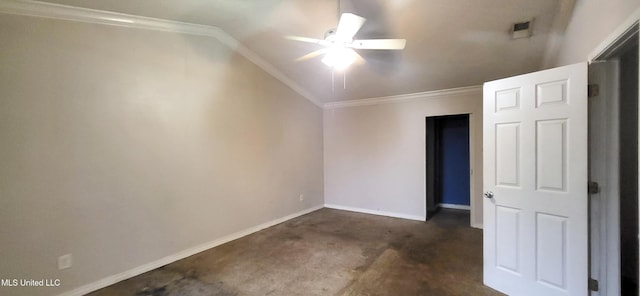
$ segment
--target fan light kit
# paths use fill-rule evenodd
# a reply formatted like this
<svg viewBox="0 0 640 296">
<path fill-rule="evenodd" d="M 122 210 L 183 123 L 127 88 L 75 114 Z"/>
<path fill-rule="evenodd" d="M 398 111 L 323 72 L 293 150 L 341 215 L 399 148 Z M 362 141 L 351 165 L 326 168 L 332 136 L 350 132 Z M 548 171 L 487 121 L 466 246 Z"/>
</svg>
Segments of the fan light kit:
<svg viewBox="0 0 640 296">
<path fill-rule="evenodd" d="M 347 48 L 343 46 L 332 46 L 328 51 L 324 58 L 321 60 L 324 64 L 337 70 L 344 70 L 356 60 L 356 54 L 354 50 L 350 48 Z"/>
<path fill-rule="evenodd" d="M 285 36 L 291 40 L 300 41 L 310 43 L 315 43 L 326 47 L 319 49 L 297 59 L 299 61 L 309 59 L 324 54 L 323 63 L 332 68 L 338 70 L 344 70 L 360 56 L 354 49 L 373 50 L 403 50 L 406 44 L 406 39 L 370 39 L 354 40 L 353 38 L 363 25 L 366 19 L 352 13 L 342 13 L 340 17 L 336 30 L 329 30 L 324 39 L 319 39 L 295 36 Z"/>
<path fill-rule="evenodd" d="M 332 91 L 334 88 L 334 76 L 336 70 L 343 71 L 358 59 L 364 60 L 354 49 L 371 50 L 401 50 L 405 48 L 406 43 L 406 39 L 358 39 L 354 40 L 353 38 L 363 25 L 366 19 L 352 13 L 344 13 L 340 14 L 340 0 L 337 3 L 337 8 L 339 19 L 337 28 L 328 30 L 323 39 L 295 36 L 286 36 L 285 38 L 292 40 L 322 45 L 324 48 L 312 52 L 297 59 L 299 61 L 313 58 L 324 54 L 324 56 L 321 61 L 332 69 Z M 346 72 L 343 76 L 344 87 L 346 90 Z"/>
</svg>

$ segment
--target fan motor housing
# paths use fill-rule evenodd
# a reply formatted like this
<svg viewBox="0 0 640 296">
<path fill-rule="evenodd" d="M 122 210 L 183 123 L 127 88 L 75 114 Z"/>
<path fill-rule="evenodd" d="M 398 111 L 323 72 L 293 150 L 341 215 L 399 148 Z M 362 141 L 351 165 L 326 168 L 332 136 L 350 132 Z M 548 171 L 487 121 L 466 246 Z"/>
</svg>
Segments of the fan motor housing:
<svg viewBox="0 0 640 296">
<path fill-rule="evenodd" d="M 327 30 L 324 35 L 324 39 L 328 41 L 333 41 L 335 40 L 336 28 L 332 28 L 332 29 Z"/>
</svg>

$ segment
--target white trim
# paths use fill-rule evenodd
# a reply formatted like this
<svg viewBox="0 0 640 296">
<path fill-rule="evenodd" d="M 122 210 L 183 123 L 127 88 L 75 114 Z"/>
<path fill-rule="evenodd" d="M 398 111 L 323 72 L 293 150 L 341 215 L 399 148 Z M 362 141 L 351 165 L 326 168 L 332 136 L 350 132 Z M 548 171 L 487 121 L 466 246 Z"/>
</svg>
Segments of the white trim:
<svg viewBox="0 0 640 296">
<path fill-rule="evenodd" d="M 637 8 L 631 15 L 612 32 L 588 55 L 587 60 L 590 64 L 601 55 L 609 50 L 612 46 L 616 46 L 618 40 L 631 28 L 636 25 L 640 22 L 640 8 Z"/>
<path fill-rule="evenodd" d="M 383 97 L 370 98 L 353 100 L 334 102 L 325 103 L 323 107 L 326 109 L 332 109 L 350 107 L 373 105 L 395 103 L 411 100 L 422 99 L 432 97 L 445 96 L 469 94 L 482 93 L 482 86 L 470 86 L 468 87 L 464 87 L 447 89 L 423 92 L 399 95 Z"/>
<path fill-rule="evenodd" d="M 453 115 L 468 115 L 468 124 L 469 146 L 468 144 L 469 152 L 469 183 L 470 189 L 469 193 L 470 205 L 461 209 L 470 210 L 470 226 L 476 228 L 482 228 L 482 223 L 475 223 L 477 212 L 473 210 L 478 206 L 474 198 L 474 195 L 476 188 L 474 180 L 475 176 L 474 173 L 475 151 L 474 150 L 476 138 L 476 134 L 474 131 L 474 119 L 475 121 L 474 113 L 470 112 L 467 113 L 463 112 L 461 113 L 457 113 L 438 115 L 430 115 L 424 117 L 433 117 Z M 440 207 L 447 208 L 447 205 L 452 205 L 448 208 L 454 208 L 453 206 L 462 206 L 461 205 L 445 204 L 438 204 L 434 207 Z M 426 176 L 425 176 L 423 189 L 425 197 L 427 195 L 427 191 Z M 426 199 L 424 199 L 423 206 L 425 210 L 425 217 L 427 209 Z M 426 172 L 426 160 L 423 165 L 423 172 Z M 422 135 L 426 135 L 426 131 L 424 129 Z M 483 206 L 481 202 L 479 206 Z M 424 141 L 426 144 L 426 137 Z"/>
<path fill-rule="evenodd" d="M 193 255 L 240 238 L 300 216 L 322 209 L 323 205 L 320 205 L 267 222 L 220 238 L 182 251 L 159 259 L 132 269 L 116 274 L 60 294 L 66 296 L 84 295 L 97 290 L 152 270 Z"/>
<path fill-rule="evenodd" d="M 407 214 L 390 212 L 375 210 L 360 208 L 330 204 L 326 204 L 324 205 L 326 208 L 356 212 L 384 216 L 398 218 L 413 220 L 421 221 L 425 221 L 426 217 L 415 215 L 409 215 Z"/>
<path fill-rule="evenodd" d="M 476 211 L 478 205 L 475 200 L 474 196 L 476 188 L 474 180 L 475 176 L 474 172 L 476 172 L 474 165 L 476 159 L 474 156 L 476 152 L 474 149 L 475 145 L 476 138 L 476 134 L 474 131 L 474 127 L 473 123 L 474 117 L 474 113 L 468 113 L 468 133 L 469 141 L 468 145 L 469 153 L 469 188 L 470 190 L 469 195 L 469 199 L 470 223 L 471 227 L 475 227 Z M 482 155 L 480 155 L 480 157 L 481 159 Z M 483 153 L 480 151 L 480 154 Z M 482 203 L 479 205 L 482 206 Z M 479 169 L 482 170 L 482 168 Z"/>
<path fill-rule="evenodd" d="M 445 203 L 441 203 L 436 206 L 443 208 L 451 209 L 466 210 L 470 211 L 471 210 L 471 206 L 469 205 L 449 204 Z"/>
<path fill-rule="evenodd" d="M 126 14 L 71 6 L 30 0 L 0 0 L 0 13 L 37 17 L 79 22 L 116 26 L 131 28 L 151 30 L 212 37 L 217 39 L 220 29 L 216 27 L 159 19 Z"/>
<path fill-rule="evenodd" d="M 600 183 L 602 189 L 599 193 L 589 195 L 590 203 L 590 256 L 591 260 L 589 276 L 599 281 L 599 292 L 593 292 L 591 296 L 606 295 L 620 295 L 620 226 L 619 203 L 619 113 L 619 61 L 613 60 L 605 63 L 596 63 L 589 66 L 589 83 L 595 83 L 600 85 L 600 98 L 589 99 L 589 125 L 596 127 L 591 131 L 594 139 L 599 139 L 589 143 L 590 180 Z"/>
<path fill-rule="evenodd" d="M 598 221 L 590 221 L 601 225 L 599 231 L 600 237 L 598 242 L 601 247 L 600 254 L 594 254 L 598 259 L 593 259 L 593 263 L 600 272 L 597 279 L 601 282 L 603 287 L 600 292 L 592 293 L 596 295 L 603 295 L 619 293 L 620 287 L 619 269 L 620 265 L 619 259 L 620 255 L 619 236 L 620 227 L 619 222 L 619 189 L 615 185 L 611 188 L 605 187 L 605 190 L 599 194 L 617 198 L 613 198 L 603 199 L 605 204 L 595 204 L 601 215 Z M 589 63 L 593 63 L 616 51 L 620 45 L 624 44 L 632 29 L 637 31 L 640 24 L 640 8 L 638 8 L 624 21 L 617 27 L 588 55 L 587 60 Z M 606 169 L 607 173 L 611 172 L 617 172 L 615 166 L 620 164 L 607 158 L 608 164 L 614 166 Z M 619 101 L 617 93 L 607 94 Z M 608 174 L 607 178 L 619 178 L 619 176 Z M 615 76 L 611 81 L 618 81 L 619 77 Z M 616 130 L 620 128 L 615 123 L 609 123 L 614 125 Z M 616 92 L 616 86 L 612 86 L 611 91 Z M 612 71 L 613 75 L 617 75 L 617 71 Z M 616 146 L 612 151 L 617 151 Z M 593 228 L 588 230 L 593 233 Z M 589 256 L 593 255 L 591 250 Z M 638 82 L 640 85 L 640 78 Z"/>
<path fill-rule="evenodd" d="M 221 42 L 234 49 L 241 55 L 248 60 L 252 62 L 260 68 L 290 88 L 316 105 L 321 108 L 323 107 L 323 103 L 312 95 L 311 93 L 285 75 L 274 66 L 263 59 L 255 53 L 240 43 L 231 36 L 222 30 L 219 29 L 220 33 L 217 37 Z"/>
<path fill-rule="evenodd" d="M 317 106 L 322 107 L 321 101 L 314 97 L 311 93 L 289 78 L 276 68 L 246 47 L 221 29 L 216 27 L 147 17 L 78 7 L 64 5 L 30 0 L 0 0 L 0 13 L 46 18 L 70 21 L 123 27 L 167 32 L 210 37 L 215 38 L 228 47 L 241 55 L 294 91 Z"/>
</svg>

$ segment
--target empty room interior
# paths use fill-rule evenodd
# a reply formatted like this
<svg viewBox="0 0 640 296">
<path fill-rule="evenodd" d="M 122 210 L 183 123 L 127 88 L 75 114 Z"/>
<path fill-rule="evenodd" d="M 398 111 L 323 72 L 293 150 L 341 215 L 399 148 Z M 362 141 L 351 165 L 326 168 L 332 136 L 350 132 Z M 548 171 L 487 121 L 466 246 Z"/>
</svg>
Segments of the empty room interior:
<svg viewBox="0 0 640 296">
<path fill-rule="evenodd" d="M 268 0 L 262 1 L 188 0 L 86 1 L 78 0 L 0 0 L 0 295 L 639 295 L 638 110 L 640 0 Z"/>
</svg>

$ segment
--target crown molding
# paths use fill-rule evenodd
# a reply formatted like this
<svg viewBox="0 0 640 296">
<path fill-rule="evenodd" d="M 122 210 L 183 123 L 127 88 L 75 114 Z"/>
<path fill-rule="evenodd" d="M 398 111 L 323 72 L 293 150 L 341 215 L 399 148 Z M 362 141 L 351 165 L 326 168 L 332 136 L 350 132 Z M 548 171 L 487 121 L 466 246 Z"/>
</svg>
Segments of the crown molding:
<svg viewBox="0 0 640 296">
<path fill-rule="evenodd" d="M 289 78 L 274 66 L 246 47 L 221 29 L 217 27 L 146 17 L 128 14 L 70 6 L 45 2 L 29 0 L 0 0 L 0 13 L 62 20 L 139 29 L 159 31 L 208 37 L 215 38 L 226 46 L 233 50 L 279 81 L 284 84 L 303 97 L 319 107 L 323 104 L 308 91 Z"/>
<path fill-rule="evenodd" d="M 324 109 L 331 109 L 351 107 L 374 105 L 394 103 L 398 103 L 412 100 L 427 99 L 425 98 L 448 96 L 471 94 L 482 94 L 482 86 L 470 86 L 468 87 L 463 87 L 432 91 L 398 95 L 392 96 L 369 98 L 335 102 L 325 103 L 323 106 Z"/>
<path fill-rule="evenodd" d="M 26 0 L 0 0 L 0 13 L 29 16 L 62 20 L 124 27 L 168 32 L 211 37 L 217 38 L 221 29 L 214 27 L 166 20 L 99 10 L 77 7 L 45 2 Z"/>
<path fill-rule="evenodd" d="M 319 107 L 323 108 L 323 103 L 305 89 L 289 78 L 271 64 L 267 62 L 255 53 L 243 45 L 227 33 L 220 29 L 219 34 L 216 38 L 221 42 L 232 48 L 241 55 L 284 84 Z"/>
</svg>

